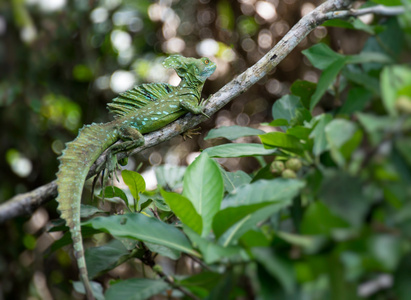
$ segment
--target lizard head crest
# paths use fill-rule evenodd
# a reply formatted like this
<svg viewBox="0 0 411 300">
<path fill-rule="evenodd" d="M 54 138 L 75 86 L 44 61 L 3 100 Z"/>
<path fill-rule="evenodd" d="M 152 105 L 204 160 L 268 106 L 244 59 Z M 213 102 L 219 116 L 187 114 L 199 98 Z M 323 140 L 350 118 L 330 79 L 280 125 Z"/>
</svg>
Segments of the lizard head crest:
<svg viewBox="0 0 411 300">
<path fill-rule="evenodd" d="M 175 70 L 180 78 L 188 79 L 187 77 L 191 77 L 190 79 L 193 79 L 193 77 L 199 81 L 203 82 L 215 72 L 216 66 L 214 62 L 205 57 L 200 59 L 190 58 L 184 57 L 180 55 L 173 55 L 168 57 L 164 60 L 163 65 L 167 68 L 171 68 Z"/>
</svg>

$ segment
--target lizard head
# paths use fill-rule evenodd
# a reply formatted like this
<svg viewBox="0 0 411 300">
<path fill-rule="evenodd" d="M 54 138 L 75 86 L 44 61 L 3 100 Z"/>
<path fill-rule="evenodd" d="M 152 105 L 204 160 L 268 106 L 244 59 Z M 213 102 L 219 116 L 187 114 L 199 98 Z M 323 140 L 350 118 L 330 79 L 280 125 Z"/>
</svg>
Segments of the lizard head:
<svg viewBox="0 0 411 300">
<path fill-rule="evenodd" d="M 175 70 L 180 78 L 184 79 L 188 79 L 189 76 L 191 80 L 195 78 L 197 81 L 204 82 L 208 77 L 212 75 L 216 68 L 215 63 L 205 57 L 200 59 L 190 58 L 185 57 L 178 55 L 172 55 L 165 59 L 163 63 L 166 68 L 171 68 Z"/>
</svg>

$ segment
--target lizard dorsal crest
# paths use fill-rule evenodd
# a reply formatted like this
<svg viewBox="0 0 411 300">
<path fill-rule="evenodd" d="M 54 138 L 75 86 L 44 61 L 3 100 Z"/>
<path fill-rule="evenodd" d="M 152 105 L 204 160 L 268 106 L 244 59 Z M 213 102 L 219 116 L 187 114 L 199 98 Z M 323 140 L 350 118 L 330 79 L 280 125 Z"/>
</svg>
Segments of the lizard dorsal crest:
<svg viewBox="0 0 411 300">
<path fill-rule="evenodd" d="M 175 87 L 169 84 L 165 83 L 154 83 L 152 84 L 143 84 L 137 87 L 135 87 L 122 93 L 117 97 L 113 99 L 112 103 L 109 103 L 108 106 L 109 111 L 115 115 L 115 117 L 121 117 L 133 112 L 145 106 L 151 102 L 156 101 L 160 98 L 174 91 Z"/>
</svg>

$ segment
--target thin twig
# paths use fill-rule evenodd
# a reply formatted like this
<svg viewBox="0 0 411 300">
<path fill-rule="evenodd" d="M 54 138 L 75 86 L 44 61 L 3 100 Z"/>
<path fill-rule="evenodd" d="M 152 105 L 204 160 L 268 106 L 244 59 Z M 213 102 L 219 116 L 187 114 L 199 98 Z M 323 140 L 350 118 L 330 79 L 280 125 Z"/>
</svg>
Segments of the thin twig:
<svg viewBox="0 0 411 300">
<path fill-rule="evenodd" d="M 190 299 L 199 300 L 201 299 L 195 295 L 190 291 L 176 283 L 175 283 L 173 279 L 165 274 L 161 271 L 160 270 L 156 270 L 156 268 L 153 268 L 153 269 L 160 277 L 174 288 L 180 291 L 186 296 L 192 298 Z"/>
<path fill-rule="evenodd" d="M 369 14 L 375 14 L 387 16 L 394 16 L 402 14 L 406 12 L 406 11 L 405 7 L 401 6 L 395 6 L 389 7 L 382 5 L 376 5 L 376 6 L 360 9 L 355 10 L 355 9 L 340 11 L 335 11 L 329 12 L 325 14 L 327 19 L 329 20 L 334 19 L 341 19 L 351 17 L 356 17 Z"/>
</svg>

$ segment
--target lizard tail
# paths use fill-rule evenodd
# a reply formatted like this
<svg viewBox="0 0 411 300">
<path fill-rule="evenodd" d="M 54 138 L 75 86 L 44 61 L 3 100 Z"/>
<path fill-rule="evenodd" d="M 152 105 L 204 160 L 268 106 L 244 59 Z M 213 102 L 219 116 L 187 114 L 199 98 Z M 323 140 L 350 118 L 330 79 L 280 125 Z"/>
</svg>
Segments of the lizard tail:
<svg viewBox="0 0 411 300">
<path fill-rule="evenodd" d="M 58 203 L 58 209 L 70 230 L 71 236 L 73 241 L 74 253 L 78 265 L 80 276 L 86 290 L 87 299 L 94 299 L 92 292 L 85 261 L 84 251 L 81 233 L 80 220 L 80 210 L 82 190 L 90 167 L 105 149 L 118 140 L 116 131 L 109 127 L 110 123 L 104 124 L 93 124 L 84 126 L 80 131 L 78 137 L 73 141 L 66 144 L 66 148 L 63 153 L 59 158 L 60 164 L 57 176 L 58 195 L 56 199 Z"/>
</svg>

